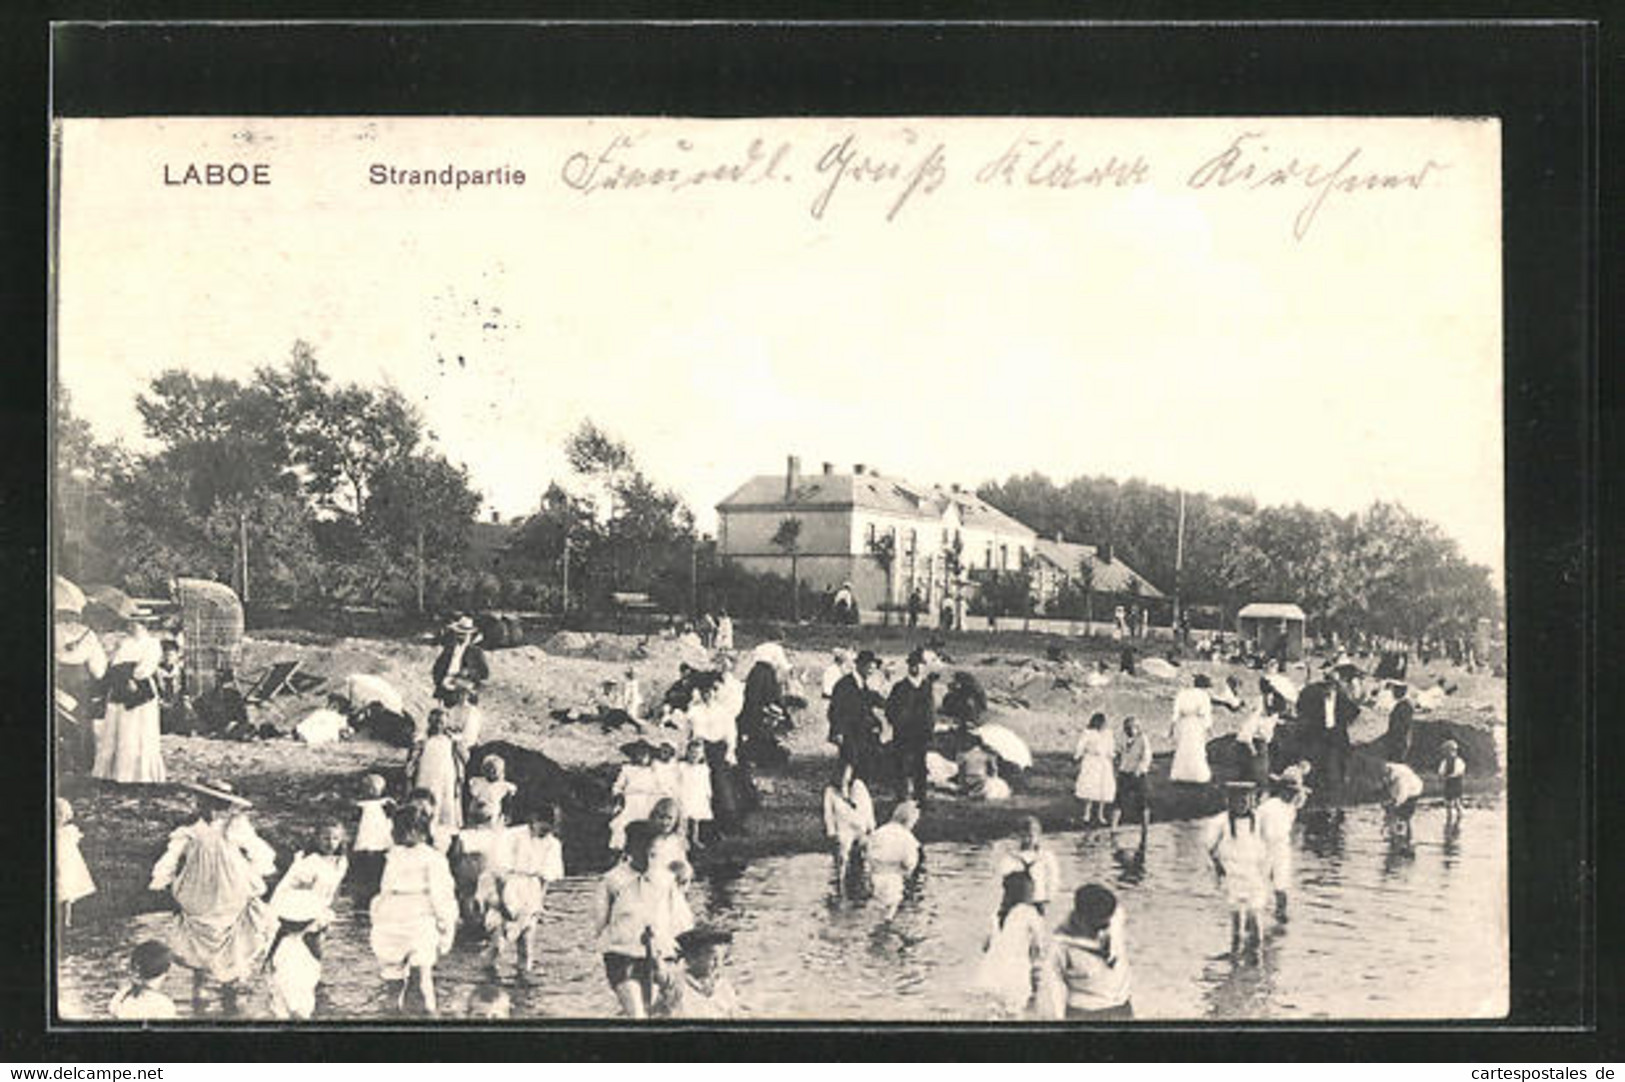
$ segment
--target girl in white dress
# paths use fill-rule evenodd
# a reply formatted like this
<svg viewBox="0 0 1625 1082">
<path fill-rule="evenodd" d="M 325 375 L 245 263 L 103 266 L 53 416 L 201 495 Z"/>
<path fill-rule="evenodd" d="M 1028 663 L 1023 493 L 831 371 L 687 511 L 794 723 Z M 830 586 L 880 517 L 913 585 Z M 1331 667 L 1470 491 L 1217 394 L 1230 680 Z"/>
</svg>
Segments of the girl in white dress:
<svg viewBox="0 0 1625 1082">
<path fill-rule="evenodd" d="M 1042 916 L 1033 903 L 1033 880 L 1025 871 L 1016 871 L 1004 876 L 1002 883 L 1003 895 L 999 909 L 995 915 L 974 986 L 992 999 L 996 1013 L 1003 1017 L 1015 1017 L 1024 1014 L 1042 987 L 1049 946 L 1049 935 Z"/>
<path fill-rule="evenodd" d="M 1088 726 L 1081 736 L 1075 752 L 1080 764 L 1074 795 L 1084 803 L 1084 825 L 1107 825 L 1107 809 L 1116 799 L 1116 781 L 1113 767 L 1115 750 L 1114 739 L 1108 727 L 1105 715 L 1097 712 L 1089 719 Z"/>
<path fill-rule="evenodd" d="M 162 659 L 162 646 L 134 616 L 134 609 L 126 609 L 125 633 L 107 664 L 107 706 L 93 776 L 121 783 L 162 783 L 167 779 L 160 749 L 160 705 L 155 677 Z"/>
<path fill-rule="evenodd" d="M 1171 781 L 1204 784 L 1211 780 L 1211 773 L 1206 754 L 1206 743 L 1212 727 L 1212 706 L 1207 690 L 1210 681 L 1204 674 L 1197 674 L 1193 687 L 1182 689 L 1174 700 L 1173 719 L 1170 735 L 1175 745 L 1174 754 L 1169 776 Z"/>
<path fill-rule="evenodd" d="M 616 802 L 615 815 L 611 818 L 609 848 L 619 851 L 625 847 L 625 827 L 631 822 L 647 818 L 655 803 L 663 797 L 659 776 L 652 764 L 653 747 L 645 741 L 639 740 L 623 746 L 622 751 L 632 760 L 621 768 L 612 787 L 612 793 Z"/>
<path fill-rule="evenodd" d="M 702 824 L 710 822 L 713 817 L 711 779 L 703 742 L 695 740 L 689 743 L 685 760 L 677 765 L 677 796 L 682 818 L 688 825 L 689 844 L 693 848 L 700 848 Z"/>
<path fill-rule="evenodd" d="M 74 812 L 68 801 L 58 798 L 55 802 L 57 828 L 56 833 L 56 865 L 57 899 L 62 908 L 62 927 L 70 927 L 73 902 L 95 893 L 96 887 L 80 850 L 81 830 L 72 823 Z"/>
<path fill-rule="evenodd" d="M 824 791 L 823 806 L 825 830 L 834 847 L 837 893 L 843 896 L 848 893 L 848 881 L 855 851 L 865 844 L 876 826 L 873 804 L 867 786 L 850 771 L 842 770 Z"/>
<path fill-rule="evenodd" d="M 894 810 L 890 821 L 871 835 L 869 846 L 874 899 L 881 905 L 888 920 L 895 915 L 903 899 L 906 880 L 918 869 L 922 847 L 912 831 L 920 816 L 917 804 L 904 799 Z"/>
<path fill-rule="evenodd" d="M 394 846 L 387 855 L 379 892 L 370 905 L 370 944 L 386 981 L 400 982 L 396 1006 L 404 1008 L 407 991 L 415 975 L 426 1013 L 437 1012 L 432 968 L 440 956 L 450 950 L 454 940 L 458 915 L 454 884 L 445 856 L 429 844 L 429 818 L 422 808 L 410 804 L 396 813 Z"/>
<path fill-rule="evenodd" d="M 1269 891 L 1270 855 L 1266 838 L 1260 830 L 1254 814 L 1255 787 L 1252 782 L 1234 781 L 1226 784 L 1227 811 L 1207 821 L 1204 832 L 1210 858 L 1231 910 L 1231 954 L 1239 957 L 1244 950 L 1257 952 L 1261 942 L 1261 915 L 1266 905 Z"/>
</svg>

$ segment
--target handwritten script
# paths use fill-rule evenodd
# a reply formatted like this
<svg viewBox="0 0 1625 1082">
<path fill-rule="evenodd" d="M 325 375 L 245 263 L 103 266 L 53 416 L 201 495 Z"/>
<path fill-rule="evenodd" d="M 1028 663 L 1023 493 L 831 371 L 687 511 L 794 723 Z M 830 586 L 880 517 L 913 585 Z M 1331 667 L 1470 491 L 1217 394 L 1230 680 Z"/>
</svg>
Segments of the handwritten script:
<svg viewBox="0 0 1625 1082">
<path fill-rule="evenodd" d="M 963 185 L 1008 198 L 1099 195 L 1158 183 L 1175 185 L 1211 198 L 1253 200 L 1266 210 L 1280 204 L 1294 240 L 1303 241 L 1329 205 L 1349 199 L 1395 196 L 1441 183 L 1449 164 L 1429 158 L 1394 163 L 1356 144 L 1319 157 L 1274 144 L 1266 131 L 1244 130 L 1184 154 L 1157 161 L 1106 146 L 1079 146 L 1063 138 L 1020 132 L 995 154 L 956 150 L 948 140 L 930 138 L 911 127 L 882 135 L 853 131 L 814 143 L 757 136 L 705 145 L 690 137 L 657 139 L 635 131 L 614 132 L 600 145 L 568 153 L 558 169 L 563 185 L 584 197 L 627 198 L 708 189 L 777 188 L 801 200 L 806 213 L 821 222 L 870 197 L 879 201 L 881 219 L 891 223 L 949 186 Z"/>
</svg>

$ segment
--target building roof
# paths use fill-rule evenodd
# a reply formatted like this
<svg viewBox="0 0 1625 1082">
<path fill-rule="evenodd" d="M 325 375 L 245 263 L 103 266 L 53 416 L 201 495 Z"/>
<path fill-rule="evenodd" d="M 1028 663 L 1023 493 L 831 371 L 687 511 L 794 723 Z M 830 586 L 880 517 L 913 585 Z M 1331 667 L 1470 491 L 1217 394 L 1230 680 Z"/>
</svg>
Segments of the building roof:
<svg viewBox="0 0 1625 1082">
<path fill-rule="evenodd" d="M 1297 605 L 1289 603 L 1273 603 L 1255 602 L 1244 606 L 1237 614 L 1238 618 L 1281 619 L 1305 621 L 1307 616 Z"/>
<path fill-rule="evenodd" d="M 792 501 L 785 498 L 785 474 L 755 475 L 716 505 L 719 511 L 780 511 L 861 508 L 935 523 L 940 521 L 950 502 L 957 506 L 963 526 L 1023 537 L 1035 536 L 1034 531 L 969 492 L 935 487 L 926 488 L 898 478 L 867 471 L 861 474 L 812 474 L 800 476 Z"/>
<path fill-rule="evenodd" d="M 1140 584 L 1142 597 L 1159 598 L 1166 596 L 1150 582 L 1114 555 L 1109 561 L 1102 558 L 1096 546 L 1039 537 L 1034 542 L 1036 556 L 1051 563 L 1069 576 L 1074 574 L 1086 558 L 1094 569 L 1093 589 L 1109 593 L 1130 593 L 1129 583 L 1137 580 Z"/>
</svg>

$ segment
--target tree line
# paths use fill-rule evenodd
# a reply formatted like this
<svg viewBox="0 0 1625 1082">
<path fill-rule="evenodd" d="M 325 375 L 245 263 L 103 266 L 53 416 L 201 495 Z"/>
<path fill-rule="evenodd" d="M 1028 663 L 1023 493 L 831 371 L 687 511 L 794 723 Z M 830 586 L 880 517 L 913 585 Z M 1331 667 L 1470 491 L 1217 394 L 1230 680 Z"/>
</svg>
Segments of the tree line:
<svg viewBox="0 0 1625 1082">
<path fill-rule="evenodd" d="M 1440 527 L 1393 502 L 1380 501 L 1357 513 L 1342 515 L 1297 504 L 1260 507 L 1251 497 L 1184 493 L 1183 565 L 1177 569 L 1180 492 L 1138 480 L 1122 482 L 1106 477 L 1078 477 L 1060 484 L 1037 472 L 981 486 L 979 496 L 1048 537 L 1059 531 L 1070 539 L 1110 547 L 1115 555 L 1168 594 L 1177 587 L 1183 604 L 1218 607 L 1230 622 L 1239 608 L 1254 600 L 1296 602 L 1308 615 L 1313 633 L 1363 633 L 1410 640 L 1471 634 L 1479 618 L 1501 619 L 1501 599 L 1489 568 L 1470 562 Z M 1061 598 L 1062 605 L 1075 605 L 1077 598 Z"/>
<path fill-rule="evenodd" d="M 511 607 L 550 612 L 607 610 L 616 594 L 645 594 L 666 613 L 728 608 L 738 617 L 816 613 L 820 601 L 790 576 L 756 575 L 725 564 L 679 494 L 651 479 L 629 444 L 587 419 L 563 445 L 570 474 L 540 492 L 536 512 L 505 536 L 496 562 L 475 556 L 470 544 L 481 502 L 466 469 L 442 454 L 418 409 L 393 386 L 340 383 L 324 371 L 310 346 L 298 341 L 284 362 L 260 367 L 245 381 L 172 369 L 155 377 L 135 398 L 147 441 L 141 450 L 99 440 L 62 390 L 56 400 L 56 494 L 53 538 L 59 570 L 82 582 L 114 582 L 145 596 L 161 596 L 172 576 L 204 577 L 233 584 L 252 604 L 428 609 Z M 1249 600 L 1288 600 L 1303 606 L 1317 631 L 1364 632 L 1408 638 L 1469 633 L 1478 617 L 1499 617 L 1500 599 L 1487 568 L 1472 564 L 1437 526 L 1389 502 L 1346 516 L 1296 505 L 1262 508 L 1248 497 L 1186 494 L 1182 570 L 1174 576 L 1179 493 L 1139 481 L 1086 476 L 1059 484 L 1035 473 L 982 486 L 981 498 L 1043 533 L 1110 547 L 1142 576 L 1189 604 L 1221 607 L 1227 620 Z M 1032 612 L 1025 571 L 979 584 L 977 608 L 1006 615 Z M 1044 614 L 1081 617 L 1096 603 L 1086 565 Z M 775 541 L 793 559 L 797 539 Z"/>
</svg>

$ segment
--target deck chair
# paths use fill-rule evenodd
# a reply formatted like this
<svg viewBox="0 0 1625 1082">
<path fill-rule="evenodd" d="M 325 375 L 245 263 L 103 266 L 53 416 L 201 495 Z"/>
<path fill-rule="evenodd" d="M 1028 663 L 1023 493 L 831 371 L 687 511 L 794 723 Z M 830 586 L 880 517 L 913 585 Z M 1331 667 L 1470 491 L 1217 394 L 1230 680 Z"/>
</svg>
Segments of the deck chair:
<svg viewBox="0 0 1625 1082">
<path fill-rule="evenodd" d="M 262 705 L 279 694 L 294 694 L 295 690 L 291 683 L 292 678 L 299 668 L 301 662 L 298 659 L 274 663 L 266 673 L 261 676 L 245 695 L 245 701 L 252 705 Z"/>
<path fill-rule="evenodd" d="M 297 671 L 290 675 L 288 681 L 289 689 L 298 694 L 310 694 L 324 687 L 327 682 L 325 677 L 307 672 Z"/>
</svg>

